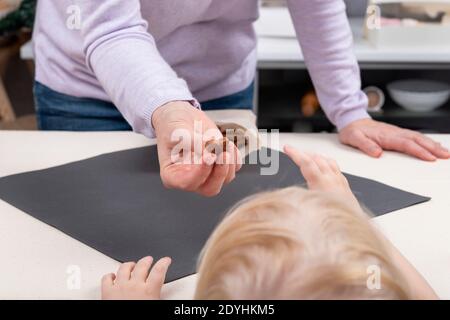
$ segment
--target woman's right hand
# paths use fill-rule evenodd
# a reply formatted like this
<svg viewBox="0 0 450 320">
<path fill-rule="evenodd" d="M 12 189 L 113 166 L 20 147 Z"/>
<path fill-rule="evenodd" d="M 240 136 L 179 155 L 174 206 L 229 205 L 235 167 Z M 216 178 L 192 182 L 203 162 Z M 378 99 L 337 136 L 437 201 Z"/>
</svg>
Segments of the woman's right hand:
<svg viewBox="0 0 450 320">
<path fill-rule="evenodd" d="M 218 195 L 223 187 L 234 180 L 237 172 L 242 166 L 241 156 L 236 146 L 230 141 L 223 152 L 217 154 L 207 151 L 208 142 L 222 140 L 223 136 L 214 122 L 202 111 L 194 107 L 189 102 L 175 101 L 159 108 L 153 113 L 152 122 L 156 132 L 158 148 L 158 153 L 161 171 L 161 178 L 164 185 L 168 188 L 178 189 L 198 193 L 204 196 L 210 197 Z M 183 144 L 183 154 L 179 158 L 179 148 Z"/>
<path fill-rule="evenodd" d="M 307 183 L 310 190 L 315 190 L 327 192 L 338 193 L 346 196 L 359 206 L 358 202 L 351 190 L 348 181 L 341 171 L 336 161 L 319 155 L 311 154 L 300 152 L 289 146 L 285 146 L 284 151 L 298 166 Z"/>
</svg>

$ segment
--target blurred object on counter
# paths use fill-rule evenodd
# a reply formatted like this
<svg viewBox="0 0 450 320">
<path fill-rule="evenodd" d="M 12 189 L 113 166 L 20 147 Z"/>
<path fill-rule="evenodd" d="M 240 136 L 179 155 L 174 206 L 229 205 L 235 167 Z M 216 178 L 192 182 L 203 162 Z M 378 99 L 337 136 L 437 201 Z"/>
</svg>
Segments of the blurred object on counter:
<svg viewBox="0 0 450 320">
<path fill-rule="evenodd" d="M 370 0 L 367 12 L 365 28 L 366 36 L 371 43 L 377 47 L 394 48 L 415 48 L 422 49 L 425 47 L 446 48 L 450 48 L 450 0 Z"/>
<path fill-rule="evenodd" d="M 385 101 L 386 98 L 384 93 L 380 88 L 373 86 L 369 86 L 363 90 L 367 96 L 369 101 L 368 110 L 370 112 L 381 112 L 383 107 L 384 107 Z"/>
<path fill-rule="evenodd" d="M 441 2 L 437 1 L 429 0 L 427 1 L 419 1 L 411 3 L 406 2 L 402 3 L 396 2 L 398 3 L 387 3 L 382 6 L 382 16 L 386 18 L 393 19 L 410 19 L 425 23 L 442 23 L 443 19 L 449 12 L 449 8 L 445 5 L 445 1 Z"/>
<path fill-rule="evenodd" d="M 396 81 L 388 85 L 388 90 L 393 100 L 404 109 L 415 112 L 427 112 L 435 110 L 444 105 L 450 99 L 450 85 L 441 82 L 426 80 L 405 80 L 401 81 Z"/>
<path fill-rule="evenodd" d="M 302 114 L 306 117 L 310 117 L 314 116 L 319 109 L 320 111 L 320 105 L 319 100 L 315 91 L 311 90 L 304 95 L 301 100 L 301 106 Z"/>
</svg>

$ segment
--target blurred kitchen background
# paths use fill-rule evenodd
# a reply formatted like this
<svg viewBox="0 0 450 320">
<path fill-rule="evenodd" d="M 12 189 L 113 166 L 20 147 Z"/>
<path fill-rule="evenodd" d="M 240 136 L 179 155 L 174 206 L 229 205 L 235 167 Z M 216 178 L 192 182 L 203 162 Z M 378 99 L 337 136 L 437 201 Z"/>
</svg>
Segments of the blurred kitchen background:
<svg viewBox="0 0 450 320">
<path fill-rule="evenodd" d="M 355 53 L 360 64 L 363 85 L 370 102 L 370 111 L 374 118 L 409 128 L 429 132 L 450 133 L 450 0 L 345 0 L 355 42 Z M 255 24 L 259 39 L 256 108 L 260 128 L 275 128 L 287 132 L 308 132 L 335 131 L 322 112 L 306 68 L 284 0 L 261 0 L 261 19 Z M 0 129 L 36 129 L 35 123 L 32 90 L 34 68 L 32 46 L 30 41 L 33 21 L 35 0 L 0 0 Z"/>
</svg>

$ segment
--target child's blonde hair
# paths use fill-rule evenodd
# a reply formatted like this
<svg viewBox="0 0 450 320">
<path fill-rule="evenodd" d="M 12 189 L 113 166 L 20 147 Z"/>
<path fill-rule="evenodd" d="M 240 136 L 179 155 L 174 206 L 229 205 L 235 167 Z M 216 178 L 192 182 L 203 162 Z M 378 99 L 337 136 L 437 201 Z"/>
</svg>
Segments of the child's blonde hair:
<svg viewBox="0 0 450 320">
<path fill-rule="evenodd" d="M 346 203 L 337 196 L 320 192 L 310 191 L 297 187 L 259 194 L 243 201 L 235 207 L 213 233 L 203 251 L 199 266 L 199 276 L 195 299 L 379 299 L 406 299 L 410 297 L 406 283 L 392 262 L 381 240 L 371 225 L 368 216 L 360 209 Z M 369 272 L 372 265 L 381 271 L 381 289 L 368 287 Z"/>
</svg>

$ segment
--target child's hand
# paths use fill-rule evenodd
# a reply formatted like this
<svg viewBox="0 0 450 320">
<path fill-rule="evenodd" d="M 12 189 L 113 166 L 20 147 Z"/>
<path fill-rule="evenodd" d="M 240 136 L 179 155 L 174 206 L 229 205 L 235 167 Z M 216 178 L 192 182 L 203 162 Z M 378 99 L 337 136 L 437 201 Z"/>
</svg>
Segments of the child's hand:
<svg viewBox="0 0 450 320">
<path fill-rule="evenodd" d="M 137 264 L 133 262 L 125 263 L 120 266 L 116 275 L 112 274 L 105 275 L 102 279 L 102 300 L 159 300 L 160 298 L 162 287 L 165 281 L 166 274 L 171 262 L 171 258 L 165 258 L 160 260 L 151 267 L 153 263 L 153 257 L 147 257 L 140 260 Z"/>
<path fill-rule="evenodd" d="M 301 153 L 289 146 L 285 146 L 284 151 L 299 167 L 307 182 L 309 190 L 314 190 L 338 193 L 342 194 L 348 197 L 357 204 L 359 205 L 351 190 L 348 182 L 345 176 L 341 172 L 339 167 L 335 160 L 327 158 L 317 155 L 313 155 L 305 153 Z"/>
</svg>

